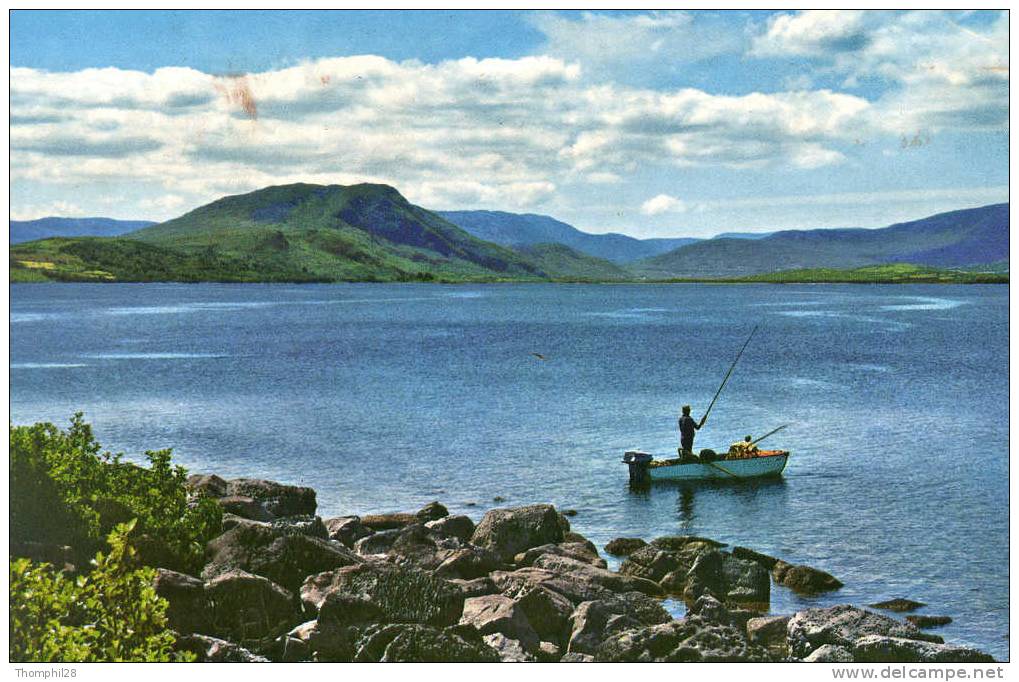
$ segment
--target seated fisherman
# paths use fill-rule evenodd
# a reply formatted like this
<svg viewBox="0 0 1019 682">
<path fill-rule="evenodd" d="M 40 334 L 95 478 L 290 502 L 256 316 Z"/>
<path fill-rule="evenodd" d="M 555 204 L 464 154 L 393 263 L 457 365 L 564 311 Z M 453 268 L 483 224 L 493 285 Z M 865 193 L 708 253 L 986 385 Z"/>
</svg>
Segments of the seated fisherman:
<svg viewBox="0 0 1019 682">
<path fill-rule="evenodd" d="M 751 435 L 747 435 L 744 440 L 733 443 L 729 448 L 728 455 L 728 459 L 740 459 L 751 458 L 757 455 L 758 449 L 756 445 L 752 443 L 752 439 Z"/>
</svg>

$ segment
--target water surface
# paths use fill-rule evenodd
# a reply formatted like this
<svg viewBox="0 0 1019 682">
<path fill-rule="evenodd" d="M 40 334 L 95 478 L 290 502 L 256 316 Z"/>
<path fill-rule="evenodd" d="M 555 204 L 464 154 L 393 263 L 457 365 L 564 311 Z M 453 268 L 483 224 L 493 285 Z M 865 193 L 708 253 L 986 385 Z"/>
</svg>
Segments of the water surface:
<svg viewBox="0 0 1019 682">
<path fill-rule="evenodd" d="M 11 285 L 11 411 L 14 424 L 48 420 L 65 426 L 74 411 L 83 410 L 104 446 L 139 458 L 145 449 L 173 447 L 176 459 L 193 471 L 271 478 L 315 487 L 322 516 L 415 509 L 434 499 L 477 520 L 499 495 L 512 504 L 547 502 L 578 511 L 572 525 L 600 546 L 613 537 L 695 533 L 827 569 L 847 584 L 838 592 L 810 600 L 775 587 L 772 610 L 785 613 L 812 604 L 865 603 L 901 596 L 929 603 L 926 613 L 951 615 L 956 621 L 938 633 L 1006 659 L 1008 623 L 1008 290 L 1006 286 L 420 285 Z M 756 484 L 658 485 L 644 492 L 630 491 L 620 455 L 635 447 L 665 455 L 675 451 L 677 408 L 688 401 L 699 416 L 753 325 L 761 327 L 697 440 L 697 447 L 721 448 L 748 433 L 759 435 L 786 422 L 793 425 L 766 442 L 793 451 L 784 479 Z"/>
</svg>

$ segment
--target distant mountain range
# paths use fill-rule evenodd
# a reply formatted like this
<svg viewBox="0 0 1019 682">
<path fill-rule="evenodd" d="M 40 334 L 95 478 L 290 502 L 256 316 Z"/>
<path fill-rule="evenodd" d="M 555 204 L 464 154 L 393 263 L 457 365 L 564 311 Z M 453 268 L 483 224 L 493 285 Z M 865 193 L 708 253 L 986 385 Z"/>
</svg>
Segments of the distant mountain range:
<svg viewBox="0 0 1019 682">
<path fill-rule="evenodd" d="M 13 244 L 51 237 L 63 237 L 96 236 L 105 237 L 122 235 L 155 224 L 153 221 L 136 220 L 132 221 L 118 220 L 106 218 L 75 218 L 48 217 L 40 219 L 23 221 L 10 220 L 9 244 Z"/>
<path fill-rule="evenodd" d="M 636 274 L 651 279 L 718 277 L 734 277 L 788 270 L 818 268 L 848 269 L 888 263 L 908 263 L 946 268 L 988 264 L 1008 259 L 1009 229 L 1008 204 L 996 204 L 978 208 L 954 211 L 878 229 L 828 229 L 780 231 L 760 239 L 712 239 L 684 246 L 664 254 L 630 264 L 629 269 Z"/>
<path fill-rule="evenodd" d="M 620 265 L 665 253 L 679 247 L 699 241 L 695 238 L 660 238 L 640 239 L 617 233 L 595 234 L 583 232 L 568 224 L 548 216 L 533 214 L 519 214 L 497 211 L 437 211 L 440 216 L 480 239 L 510 247 L 527 246 L 542 243 L 558 243 L 590 256 L 606 259 Z"/>
<path fill-rule="evenodd" d="M 353 186 L 293 184 L 222 198 L 162 224 L 94 219 L 43 219 L 65 221 L 50 224 L 52 229 L 111 230 L 144 227 L 114 236 L 61 236 L 13 244 L 10 250 L 11 281 L 81 280 L 88 281 L 596 281 L 691 279 L 737 279 L 797 269 L 792 282 L 816 272 L 827 281 L 840 281 L 831 271 L 894 264 L 914 264 L 929 278 L 941 277 L 935 269 L 1008 272 L 1008 204 L 949 212 L 880 229 L 829 229 L 786 231 L 767 234 L 736 233 L 707 240 L 677 239 L 641 240 L 617 234 L 593 235 L 546 216 L 485 211 L 433 212 L 408 202 L 396 189 L 385 185 L 362 184 Z M 12 220 L 12 240 L 25 232 Z M 875 276 L 872 271 L 864 270 L 852 278 Z"/>
</svg>

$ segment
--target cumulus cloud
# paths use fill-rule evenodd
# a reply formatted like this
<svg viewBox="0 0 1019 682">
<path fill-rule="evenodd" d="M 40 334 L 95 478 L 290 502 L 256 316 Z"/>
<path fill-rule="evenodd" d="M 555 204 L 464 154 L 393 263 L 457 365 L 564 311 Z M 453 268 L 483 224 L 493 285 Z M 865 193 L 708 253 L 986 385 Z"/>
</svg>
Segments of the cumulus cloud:
<svg viewBox="0 0 1019 682">
<path fill-rule="evenodd" d="M 681 200 L 668 194 L 659 194 L 643 203 L 641 207 L 641 212 L 650 216 L 659 215 L 665 213 L 678 213 L 687 211 L 687 205 Z"/>
</svg>

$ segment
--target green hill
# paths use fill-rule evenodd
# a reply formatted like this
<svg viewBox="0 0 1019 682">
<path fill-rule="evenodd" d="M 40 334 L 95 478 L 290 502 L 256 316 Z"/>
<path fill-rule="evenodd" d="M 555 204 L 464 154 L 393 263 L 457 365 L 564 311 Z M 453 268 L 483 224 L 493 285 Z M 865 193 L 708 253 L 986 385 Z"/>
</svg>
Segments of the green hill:
<svg viewBox="0 0 1019 682">
<path fill-rule="evenodd" d="M 409 203 L 398 191 L 385 185 L 326 186 L 300 184 L 265 188 L 252 193 L 220 199 L 173 220 L 112 239 L 62 239 L 20 244 L 11 248 L 12 280 L 25 281 L 41 279 L 113 281 L 372 281 L 443 280 L 453 281 L 536 280 L 555 278 L 559 273 L 547 271 L 514 250 L 477 239 L 431 212 Z"/>
<path fill-rule="evenodd" d="M 607 281 L 632 279 L 632 275 L 624 269 L 607 260 L 590 256 L 558 243 L 541 243 L 532 245 L 515 247 L 516 251 L 538 266 L 543 271 L 555 274 L 554 279 L 580 281 Z"/>
<path fill-rule="evenodd" d="M 731 281 L 773 283 L 1006 283 L 1010 280 L 1007 272 L 984 272 L 969 270 L 948 270 L 901 263 L 844 270 L 830 269 L 804 269 L 754 275 Z"/>
</svg>

